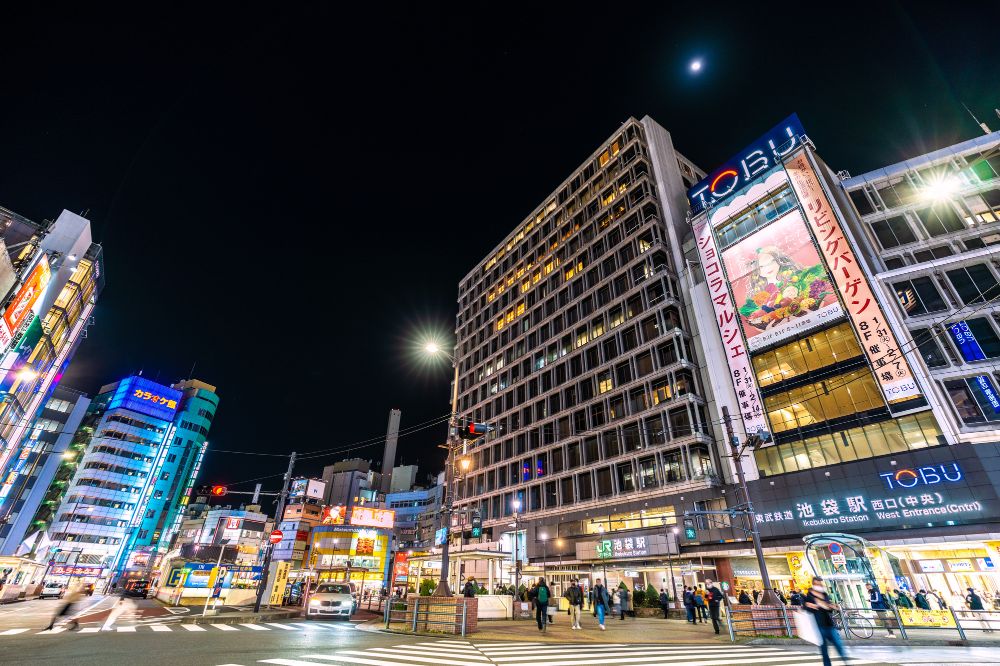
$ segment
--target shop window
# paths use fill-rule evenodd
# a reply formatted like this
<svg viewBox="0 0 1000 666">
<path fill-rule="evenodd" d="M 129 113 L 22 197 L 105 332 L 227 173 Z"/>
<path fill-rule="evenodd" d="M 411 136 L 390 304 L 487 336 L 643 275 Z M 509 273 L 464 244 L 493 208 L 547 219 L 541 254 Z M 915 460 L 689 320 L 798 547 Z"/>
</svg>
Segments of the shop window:
<svg viewBox="0 0 1000 666">
<path fill-rule="evenodd" d="M 927 277 L 920 277 L 896 283 L 893 286 L 900 304 L 906 314 L 912 316 L 917 316 L 932 312 L 941 311 L 948 308 L 931 278 Z"/>
<path fill-rule="evenodd" d="M 827 330 L 815 333 L 754 357 L 753 362 L 760 386 L 768 386 L 841 362 L 860 356 L 862 352 L 850 325 L 845 322 Z"/>
<path fill-rule="evenodd" d="M 945 381 L 944 386 L 959 416 L 966 425 L 975 425 L 990 422 L 1000 422 L 1000 393 L 992 376 L 984 374 L 979 376 L 962 379 Z"/>
<path fill-rule="evenodd" d="M 948 362 L 934 334 L 928 328 L 921 328 L 911 330 L 912 338 L 917 347 L 922 358 L 929 367 L 940 367 L 947 366 Z"/>
<path fill-rule="evenodd" d="M 871 373 L 867 367 L 766 397 L 765 406 L 773 432 L 778 433 L 815 424 L 848 415 L 884 407 L 885 403 Z"/>
<path fill-rule="evenodd" d="M 914 242 L 917 240 L 905 217 L 901 216 L 894 216 L 881 221 L 873 222 L 870 226 L 883 250 Z"/>
<path fill-rule="evenodd" d="M 1000 285 L 985 263 L 946 271 L 947 276 L 964 304 L 969 305 L 980 303 L 1000 297 Z"/>
</svg>

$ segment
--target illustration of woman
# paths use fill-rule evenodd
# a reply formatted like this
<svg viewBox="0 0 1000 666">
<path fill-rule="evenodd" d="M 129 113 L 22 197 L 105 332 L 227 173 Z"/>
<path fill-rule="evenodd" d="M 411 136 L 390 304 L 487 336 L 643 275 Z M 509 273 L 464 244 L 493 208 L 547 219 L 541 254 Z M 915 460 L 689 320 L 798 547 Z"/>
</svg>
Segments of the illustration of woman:
<svg viewBox="0 0 1000 666">
<path fill-rule="evenodd" d="M 751 269 L 747 279 L 747 300 L 738 311 L 755 327 L 763 329 L 773 326 L 786 319 L 817 308 L 832 290 L 821 263 L 804 268 L 775 245 L 767 245 L 756 250 L 756 258 L 751 263 Z"/>
</svg>

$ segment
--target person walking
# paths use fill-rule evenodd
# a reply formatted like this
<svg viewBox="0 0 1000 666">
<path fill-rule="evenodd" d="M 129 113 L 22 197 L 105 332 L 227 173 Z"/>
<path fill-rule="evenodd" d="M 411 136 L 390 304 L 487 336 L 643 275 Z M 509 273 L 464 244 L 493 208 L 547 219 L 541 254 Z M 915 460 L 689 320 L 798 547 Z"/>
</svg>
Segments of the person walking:
<svg viewBox="0 0 1000 666">
<path fill-rule="evenodd" d="M 659 602 L 664 614 L 664 619 L 668 619 L 669 596 L 666 592 L 662 587 L 659 596 Z"/>
<path fill-rule="evenodd" d="M 788 605 L 787 599 L 782 592 L 778 587 L 773 587 L 772 590 L 777 597 L 780 601 L 782 605 Z"/>
<path fill-rule="evenodd" d="M 620 587 L 617 592 L 620 615 L 620 620 L 624 622 L 626 611 L 628 610 L 629 600 L 629 594 L 627 588 L 623 587 Z"/>
<path fill-rule="evenodd" d="M 821 577 L 817 576 L 812 579 L 812 586 L 804 599 L 804 608 L 813 614 L 822 640 L 820 645 L 820 649 L 823 666 L 832 666 L 828 648 L 832 644 L 837 651 L 843 663 L 849 663 L 838 632 L 833 622 L 832 613 L 836 608 L 831 602 L 829 596 L 826 591 L 824 582 Z"/>
<path fill-rule="evenodd" d="M 571 629 L 576 630 L 582 629 L 580 622 L 584 600 L 583 590 L 579 587 L 577 579 L 572 579 L 570 584 L 563 596 L 567 599 L 569 606 L 569 612 L 571 619 Z"/>
<path fill-rule="evenodd" d="M 49 631 L 53 630 L 57 622 L 61 621 L 62 616 L 69 615 L 73 606 L 82 599 L 83 596 L 79 589 L 74 589 L 66 593 L 59 608 L 52 618 L 45 630 Z M 70 629 L 75 629 L 79 626 L 76 618 L 70 618 L 67 622 L 72 625 Z"/>
<path fill-rule="evenodd" d="M 706 581 L 707 588 L 706 593 L 709 612 L 715 634 L 720 634 L 720 604 L 723 602 L 724 596 L 722 592 L 710 579 Z"/>
<path fill-rule="evenodd" d="M 592 613 L 592 616 L 596 617 L 596 608 L 594 605 L 594 592 L 593 588 L 589 588 L 587 592 L 587 601 Z"/>
<path fill-rule="evenodd" d="M 975 592 L 973 588 L 970 587 L 966 589 L 968 593 L 965 598 L 966 605 L 970 611 L 983 611 L 985 610 L 982 598 Z M 987 615 L 979 615 L 980 624 L 987 633 L 993 633 L 994 631 L 991 627 Z"/>
<path fill-rule="evenodd" d="M 793 587 L 790 592 L 789 601 L 791 606 L 802 606 L 804 601 L 804 597 L 801 592 L 797 589 Z"/>
<path fill-rule="evenodd" d="M 918 609 L 927 610 L 931 610 L 930 604 L 928 599 L 927 594 L 925 589 L 920 589 L 914 598 L 914 603 Z"/>
<path fill-rule="evenodd" d="M 474 598 L 476 595 L 476 587 L 473 578 L 469 578 L 466 583 L 463 589 L 463 598 Z"/>
<path fill-rule="evenodd" d="M 608 592 L 601 579 L 597 577 L 596 583 L 593 589 L 593 605 L 595 609 L 596 617 L 598 618 L 599 626 L 602 631 L 606 629 L 605 624 L 605 614 L 610 611 L 610 597 Z"/>
<path fill-rule="evenodd" d="M 751 605 L 752 601 L 748 593 L 744 587 L 740 592 L 738 600 L 741 605 Z"/>
<path fill-rule="evenodd" d="M 911 609 L 913 605 L 907 594 L 902 590 L 895 590 L 896 595 L 895 600 L 896 605 L 901 608 L 907 609 Z"/>
<path fill-rule="evenodd" d="M 707 620 L 707 610 L 704 596 L 704 592 L 700 586 L 695 588 L 693 592 L 694 598 L 695 614 L 700 622 Z"/>
<path fill-rule="evenodd" d="M 893 626 L 894 622 L 890 619 L 890 615 L 888 603 L 885 597 L 876 586 L 871 583 L 867 583 L 866 587 L 868 591 L 870 607 L 882 622 L 883 626 L 888 631 L 888 637 L 895 637 L 893 630 Z"/>
<path fill-rule="evenodd" d="M 693 590 L 690 586 L 686 586 L 684 594 L 684 603 L 687 613 L 688 622 L 694 624 L 700 621 L 696 611 L 694 594 Z"/>
<path fill-rule="evenodd" d="M 550 596 L 550 591 L 544 578 L 539 578 L 537 582 L 529 593 L 529 600 L 534 602 L 535 608 L 536 621 L 539 631 L 544 631 L 548 621 L 547 616 L 547 609 Z"/>
<path fill-rule="evenodd" d="M 761 597 L 761 591 L 755 588 L 754 588 L 752 592 L 753 602 L 754 605 L 758 605 Z"/>
</svg>

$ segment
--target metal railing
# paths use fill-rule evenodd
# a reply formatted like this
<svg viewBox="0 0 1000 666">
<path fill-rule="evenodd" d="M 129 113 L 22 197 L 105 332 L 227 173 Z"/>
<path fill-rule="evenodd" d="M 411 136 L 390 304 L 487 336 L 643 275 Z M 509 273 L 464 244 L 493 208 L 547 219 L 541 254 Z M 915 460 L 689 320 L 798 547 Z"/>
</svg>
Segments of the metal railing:
<svg viewBox="0 0 1000 666">
<path fill-rule="evenodd" d="M 452 630 L 459 629 L 462 637 L 466 637 L 468 622 L 468 601 L 463 598 L 445 598 L 455 602 L 453 606 L 433 610 L 432 597 L 410 597 L 407 601 L 394 596 L 385 604 L 384 623 L 386 629 L 395 624 L 397 629 L 414 633 L 423 630 L 432 630 L 433 626 L 448 627 Z M 412 608 L 409 602 L 412 598 Z"/>
<path fill-rule="evenodd" d="M 731 641 L 735 641 L 738 636 L 782 636 L 792 638 L 794 634 L 789 617 L 788 611 L 784 605 L 726 605 L 726 621 Z"/>
</svg>

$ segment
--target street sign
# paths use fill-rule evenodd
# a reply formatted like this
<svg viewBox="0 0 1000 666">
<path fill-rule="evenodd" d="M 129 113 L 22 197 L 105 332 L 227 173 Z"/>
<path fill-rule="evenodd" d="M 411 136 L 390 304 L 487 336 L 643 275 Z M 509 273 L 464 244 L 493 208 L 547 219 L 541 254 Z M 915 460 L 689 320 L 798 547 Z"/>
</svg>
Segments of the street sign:
<svg viewBox="0 0 1000 666">
<path fill-rule="evenodd" d="M 269 540 L 271 544 L 277 544 L 283 540 L 283 536 L 282 530 L 277 530 L 272 531 L 269 536 Z"/>
<path fill-rule="evenodd" d="M 831 554 L 831 562 L 836 570 L 841 570 L 841 568 L 846 568 L 846 555 L 842 553 L 836 554 Z"/>
</svg>

